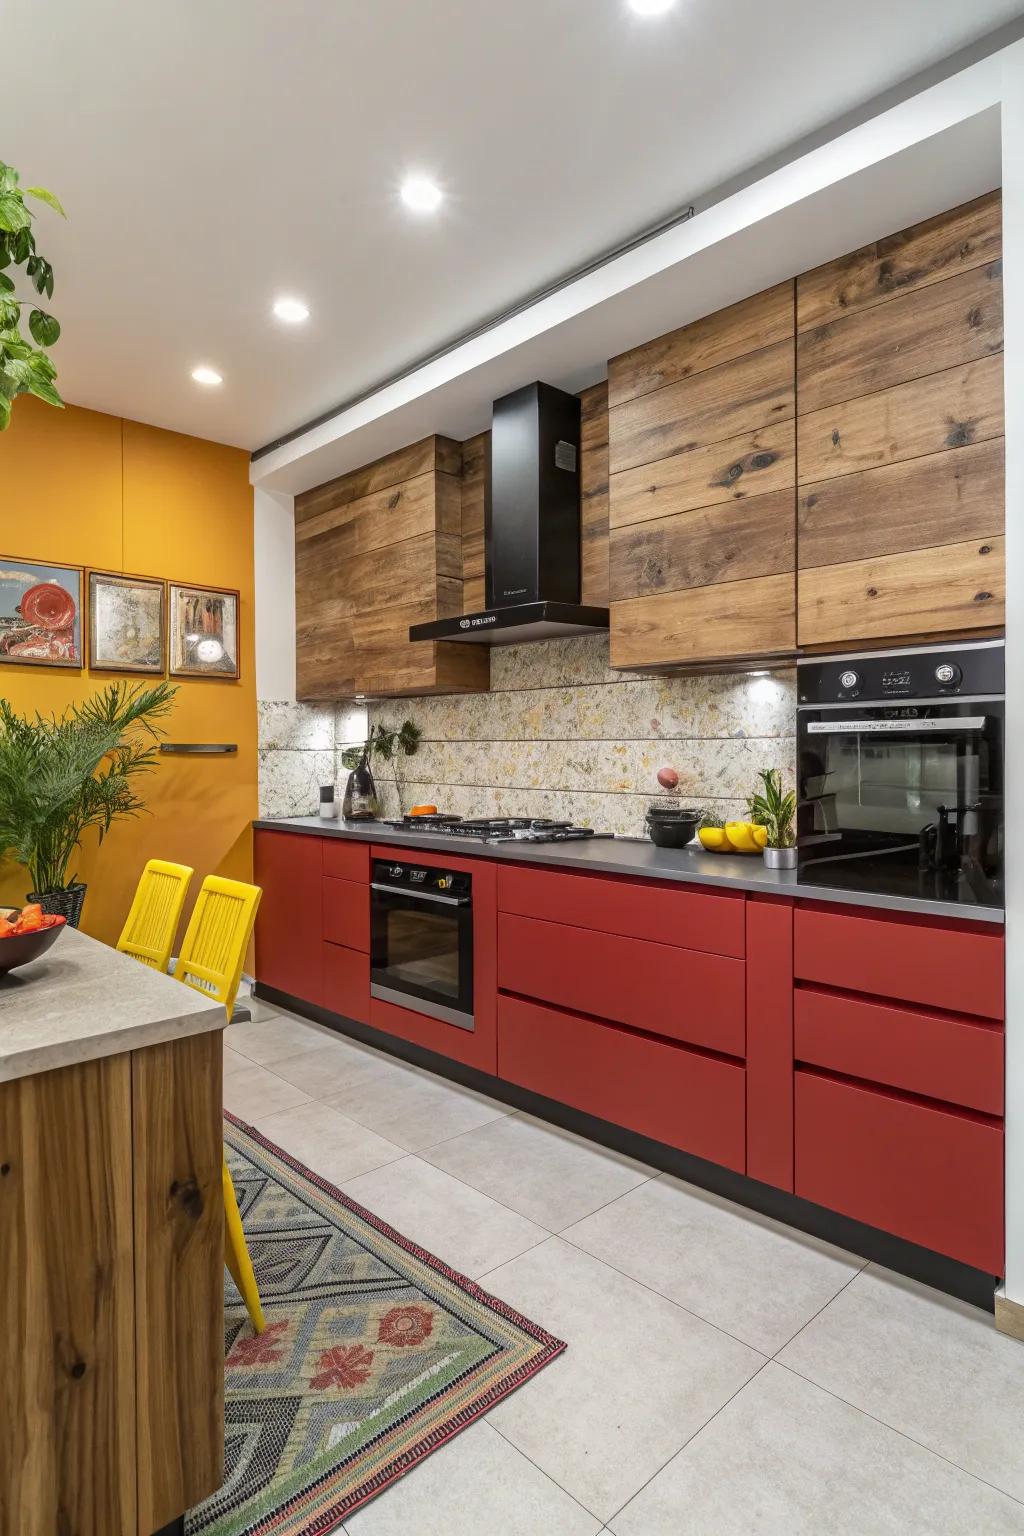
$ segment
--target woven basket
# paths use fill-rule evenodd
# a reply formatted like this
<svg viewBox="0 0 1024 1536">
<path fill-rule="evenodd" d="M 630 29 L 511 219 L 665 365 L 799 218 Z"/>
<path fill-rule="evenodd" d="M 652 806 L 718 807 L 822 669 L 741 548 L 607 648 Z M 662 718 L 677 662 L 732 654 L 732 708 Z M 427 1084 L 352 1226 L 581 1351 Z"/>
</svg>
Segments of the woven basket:
<svg viewBox="0 0 1024 1536">
<path fill-rule="evenodd" d="M 43 894 L 30 894 L 26 899 L 31 903 L 40 903 L 44 913 L 61 915 L 66 918 L 68 926 L 78 928 L 87 888 L 86 883 L 77 883 L 68 888 Z"/>
</svg>

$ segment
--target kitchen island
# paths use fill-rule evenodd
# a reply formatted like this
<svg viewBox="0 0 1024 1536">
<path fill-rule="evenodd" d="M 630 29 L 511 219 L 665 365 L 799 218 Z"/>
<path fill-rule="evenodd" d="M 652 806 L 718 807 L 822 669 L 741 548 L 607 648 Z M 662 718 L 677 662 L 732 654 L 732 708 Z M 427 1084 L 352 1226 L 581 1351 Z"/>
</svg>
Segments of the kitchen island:
<svg viewBox="0 0 1024 1536">
<path fill-rule="evenodd" d="M 75 930 L 67 930 L 40 960 L 0 978 L 0 1420 L 0 1531 L 26 1536 L 150 1536 L 176 1525 L 186 1510 L 219 1487 L 223 1476 L 223 1404 L 222 1007 Z"/>
</svg>

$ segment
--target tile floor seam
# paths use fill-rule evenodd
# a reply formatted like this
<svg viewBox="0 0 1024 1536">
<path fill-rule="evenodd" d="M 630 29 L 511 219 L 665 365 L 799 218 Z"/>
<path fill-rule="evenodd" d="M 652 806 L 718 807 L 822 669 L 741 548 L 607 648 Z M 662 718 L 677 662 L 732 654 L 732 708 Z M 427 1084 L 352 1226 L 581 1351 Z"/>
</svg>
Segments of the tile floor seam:
<svg viewBox="0 0 1024 1536">
<path fill-rule="evenodd" d="M 600 1521 L 601 1517 L 583 1503 L 554 1477 L 529 1456 L 522 1448 L 517 1445 L 495 1425 L 490 1423 L 488 1415 L 484 1414 L 477 1422 L 488 1427 L 513 1450 L 533 1467 L 549 1482 L 561 1492 L 567 1495 L 579 1509 L 592 1518 Z M 603 1526 L 594 1535 L 599 1536 Z"/>
<path fill-rule="evenodd" d="M 486 1126 L 495 1123 L 491 1121 L 487 1121 L 478 1126 L 468 1128 L 453 1135 L 419 1149 L 421 1153 L 430 1151 L 466 1136 L 470 1135 Z M 521 1116 L 523 1112 L 517 1109 L 510 1109 L 506 1113 L 495 1117 L 495 1120 L 507 1120 Z M 437 1081 L 448 1082 L 448 1079 L 438 1077 Z"/>
<path fill-rule="evenodd" d="M 941 1460 L 958 1471 L 1016 1503 L 1020 1507 L 1024 1507 L 1024 1500 L 960 1463 L 890 1422 L 867 1410 L 782 1361 L 776 1358 L 771 1362 L 869 1419 Z"/>
<path fill-rule="evenodd" d="M 407 1157 L 414 1158 L 433 1172 L 445 1175 L 474 1193 L 479 1194 L 501 1208 L 523 1220 L 528 1221 L 546 1234 L 542 1241 L 558 1235 L 539 1222 L 492 1196 L 446 1169 L 439 1167 L 420 1155 L 420 1151 L 410 1152 L 405 1153 Z"/>
<path fill-rule="evenodd" d="M 696 1429 L 683 1442 L 649 1478 L 606 1520 L 606 1527 L 615 1536 L 612 1523 L 671 1463 L 675 1461 L 696 1438 L 772 1363 L 770 1358 L 764 1357 L 762 1363 L 742 1385 L 734 1392 Z"/>
<path fill-rule="evenodd" d="M 732 1333 L 676 1299 L 627 1271 L 621 1269 L 606 1258 L 595 1254 L 564 1235 L 568 1228 L 564 1232 L 551 1234 L 572 1246 L 577 1252 L 607 1267 L 615 1273 L 636 1284 L 661 1300 L 666 1301 L 688 1315 L 762 1357 L 764 1364 L 773 1358 L 762 1349 L 737 1335 Z"/>
<path fill-rule="evenodd" d="M 803 1323 L 795 1331 L 774 1353 L 770 1358 L 775 1360 L 780 1352 L 786 1348 L 850 1286 L 867 1268 L 869 1261 L 865 1260 L 834 1294 L 830 1297 Z"/>
<path fill-rule="evenodd" d="M 288 1109 L 273 1112 L 269 1115 L 262 1117 L 259 1125 L 252 1123 L 254 1130 L 274 1141 L 272 1134 L 265 1129 L 266 1123 L 277 1118 L 294 1114 L 296 1110 L 304 1110 L 307 1105 L 300 1104 Z M 399 1148 L 397 1157 L 391 1158 L 369 1169 L 364 1170 L 365 1173 L 375 1173 L 384 1168 L 389 1167 L 414 1155 L 409 1153 L 404 1149 Z M 308 1103 L 316 1103 L 323 1107 L 329 1108 L 342 1119 L 347 1120 L 350 1125 L 361 1131 L 370 1131 L 371 1135 L 377 1134 L 380 1140 L 388 1140 L 359 1123 L 330 1106 L 315 1100 L 309 1100 Z M 301 1163 L 304 1167 L 311 1168 L 311 1165 L 307 1163 L 295 1153 L 281 1143 L 275 1143 L 286 1155 Z M 315 1169 L 311 1169 L 318 1177 L 324 1179 L 330 1184 L 334 1181 L 327 1180 L 326 1176 Z M 363 1173 L 351 1176 L 354 1178 L 363 1177 Z M 334 1187 L 340 1191 L 340 1187 L 336 1183 Z"/>
</svg>

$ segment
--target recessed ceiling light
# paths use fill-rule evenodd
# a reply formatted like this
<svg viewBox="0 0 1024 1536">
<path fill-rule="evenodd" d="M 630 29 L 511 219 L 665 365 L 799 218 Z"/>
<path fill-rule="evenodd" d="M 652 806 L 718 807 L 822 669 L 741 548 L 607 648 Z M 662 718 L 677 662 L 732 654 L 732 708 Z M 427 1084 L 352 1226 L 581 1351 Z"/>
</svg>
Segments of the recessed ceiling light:
<svg viewBox="0 0 1024 1536">
<path fill-rule="evenodd" d="M 443 195 L 439 187 L 427 177 L 417 175 L 408 177 L 402 185 L 400 196 L 408 208 L 419 213 L 430 213 L 436 211 L 443 199 Z"/>
<path fill-rule="evenodd" d="M 310 311 L 307 305 L 299 299 L 288 297 L 280 297 L 273 303 L 273 313 L 281 321 L 293 324 L 300 323 L 308 319 Z"/>
<path fill-rule="evenodd" d="M 216 386 L 222 384 L 223 380 L 222 375 L 212 368 L 204 365 L 197 367 L 192 370 L 191 376 L 194 381 L 205 386 Z"/>
<path fill-rule="evenodd" d="M 630 7 L 636 13 L 643 16 L 652 16 L 664 13 L 670 9 L 676 0 L 629 0 Z"/>
</svg>

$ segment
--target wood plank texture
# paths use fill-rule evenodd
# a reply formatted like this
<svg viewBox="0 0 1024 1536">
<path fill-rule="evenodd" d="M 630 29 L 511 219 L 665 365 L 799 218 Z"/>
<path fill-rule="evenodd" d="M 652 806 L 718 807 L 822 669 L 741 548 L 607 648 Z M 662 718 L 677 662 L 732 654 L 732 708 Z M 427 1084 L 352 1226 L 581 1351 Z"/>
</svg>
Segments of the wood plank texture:
<svg viewBox="0 0 1024 1536">
<path fill-rule="evenodd" d="M 800 416 L 796 425 L 801 483 L 810 483 L 950 450 L 1003 435 L 1003 355 L 995 354 L 985 358 Z"/>
<path fill-rule="evenodd" d="M 1001 437 L 953 452 L 935 454 L 809 485 L 801 489 L 798 512 L 799 559 L 801 570 L 933 546 L 999 536 L 1004 530 L 1004 443 Z"/>
<path fill-rule="evenodd" d="M 610 481 L 610 526 L 618 527 L 759 495 L 794 485 L 796 472 L 794 422 L 786 422 L 749 432 L 723 442 L 694 447 L 657 463 L 616 473 Z"/>
<path fill-rule="evenodd" d="M 789 280 L 615 357 L 608 363 L 608 403 L 611 408 L 700 372 L 771 345 L 794 334 L 794 284 Z"/>
<path fill-rule="evenodd" d="M 490 457 L 491 435 L 488 431 L 464 442 L 461 501 L 462 572 L 464 584 L 481 583 L 478 591 L 482 594 L 485 571 L 484 537 L 485 525 L 485 507 L 490 475 Z M 474 600 L 466 603 L 463 611 L 472 612 L 484 608 L 483 596 L 477 602 L 474 597 L 478 589 L 473 585 Z"/>
<path fill-rule="evenodd" d="M 626 668 L 705 662 L 710 658 L 721 659 L 791 655 L 795 647 L 794 578 L 787 573 L 632 599 L 612 604 L 610 657 L 613 667 Z"/>
<path fill-rule="evenodd" d="M 132 1052 L 131 1063 L 133 1103 L 136 1330 L 139 1443 L 138 1523 L 140 1536 L 158 1530 L 216 1490 L 223 1480 L 224 1351 L 223 1294 L 224 1225 L 221 1166 L 223 1152 L 222 1033 L 215 1031 Z"/>
<path fill-rule="evenodd" d="M 611 537 L 612 598 L 615 602 L 652 593 L 704 586 L 793 571 L 795 562 L 794 490 L 788 489 L 613 530 Z"/>
<path fill-rule="evenodd" d="M 1005 575 L 1003 538 L 990 538 L 981 543 L 963 542 L 800 571 L 798 596 L 800 644 L 869 640 L 946 632 L 953 633 L 1002 624 L 1005 619 Z"/>
<path fill-rule="evenodd" d="M 872 243 L 800 277 L 798 284 L 797 324 L 800 331 L 943 280 L 958 273 L 1001 258 L 1001 193 L 997 190 L 958 208 Z"/>
<path fill-rule="evenodd" d="M 1001 351 L 1003 342 L 1001 262 L 992 262 L 877 305 L 800 333 L 797 340 L 797 379 L 801 414 L 945 370 Z"/>
<path fill-rule="evenodd" d="M 131 1088 L 129 1058 L 120 1056 L 61 1069 L 0 1085 L 0 1418 L 0 1531 L 20 1536 L 136 1536 L 136 1409 L 132 1205 Z"/>
<path fill-rule="evenodd" d="M 651 464 L 699 445 L 722 441 L 794 417 L 793 344 L 787 339 L 612 408 L 609 413 L 611 475 L 644 464 Z"/>
<path fill-rule="evenodd" d="M 603 607 L 609 601 L 609 461 L 608 384 L 604 381 L 582 392 L 581 477 L 581 603 Z"/>
<path fill-rule="evenodd" d="M 460 473 L 461 453 L 459 444 L 441 437 L 428 437 L 299 495 L 295 499 L 296 522 L 301 523 L 320 514 L 430 472 L 439 470 L 456 475 Z"/>
<path fill-rule="evenodd" d="M 306 494 L 296 525 L 296 646 L 297 696 L 303 700 L 327 701 L 361 693 L 428 692 L 443 685 L 437 673 L 438 653 L 433 644 L 411 648 L 408 638 L 409 613 L 421 622 L 464 612 L 463 445 L 448 439 L 430 438 Z M 479 657 L 444 666 L 446 679 L 490 674 Z M 469 444 L 468 469 L 480 483 L 480 554 L 482 575 L 482 455 Z"/>
</svg>

